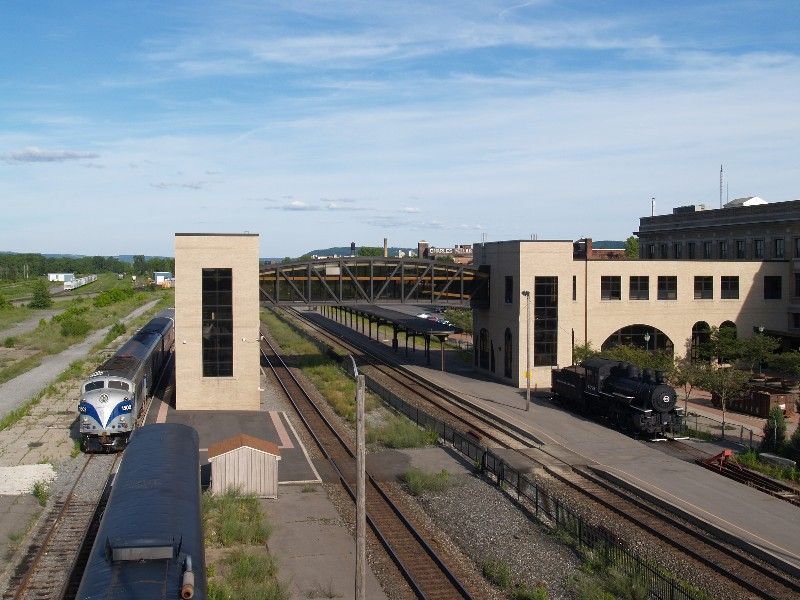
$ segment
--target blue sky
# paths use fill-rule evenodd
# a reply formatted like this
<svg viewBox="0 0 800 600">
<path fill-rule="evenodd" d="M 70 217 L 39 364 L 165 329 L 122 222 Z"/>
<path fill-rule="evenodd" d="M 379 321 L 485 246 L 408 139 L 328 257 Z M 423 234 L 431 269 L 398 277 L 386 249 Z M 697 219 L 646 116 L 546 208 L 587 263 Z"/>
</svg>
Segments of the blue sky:
<svg viewBox="0 0 800 600">
<path fill-rule="evenodd" d="M 310 248 L 349 244 L 380 245 L 385 235 L 392 245 L 415 245 L 420 238 L 441 245 L 527 237 L 622 239 L 635 229 L 655 195 L 658 213 L 688 203 L 718 204 L 719 166 L 724 163 L 731 196 L 758 195 L 771 202 L 800 198 L 800 3 L 795 1 L 583 2 L 454 2 L 7 2 L 0 5 L 0 250 L 102 254 L 132 253 L 171 254 L 175 231 L 250 231 L 262 234 L 262 255 L 296 255 Z"/>
</svg>

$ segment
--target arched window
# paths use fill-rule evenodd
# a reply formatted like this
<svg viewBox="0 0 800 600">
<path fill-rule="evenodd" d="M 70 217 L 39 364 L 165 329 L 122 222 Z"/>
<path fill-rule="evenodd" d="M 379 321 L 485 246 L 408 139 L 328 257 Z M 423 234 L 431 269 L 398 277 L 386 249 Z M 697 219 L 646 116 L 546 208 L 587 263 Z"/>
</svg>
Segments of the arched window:
<svg viewBox="0 0 800 600">
<path fill-rule="evenodd" d="M 512 335 L 510 329 L 506 327 L 504 338 L 504 376 L 508 378 L 512 378 Z"/>
<path fill-rule="evenodd" d="M 672 354 L 674 350 L 674 345 L 670 338 L 660 330 L 649 325 L 641 324 L 637 324 L 624 327 L 618 330 L 608 337 L 601 347 L 603 351 L 619 345 L 629 345 L 647 349 L 651 351 L 660 350 Z"/>
<path fill-rule="evenodd" d="M 710 340 L 710 328 L 709 324 L 703 321 L 695 323 L 692 328 L 691 341 L 691 349 L 690 356 L 691 360 L 695 361 L 701 358 L 701 346 L 708 343 Z"/>
<path fill-rule="evenodd" d="M 479 345 L 478 349 L 479 357 L 479 366 L 483 369 L 489 369 L 490 365 L 490 346 L 488 332 L 485 328 L 482 328 L 479 333 Z"/>
</svg>

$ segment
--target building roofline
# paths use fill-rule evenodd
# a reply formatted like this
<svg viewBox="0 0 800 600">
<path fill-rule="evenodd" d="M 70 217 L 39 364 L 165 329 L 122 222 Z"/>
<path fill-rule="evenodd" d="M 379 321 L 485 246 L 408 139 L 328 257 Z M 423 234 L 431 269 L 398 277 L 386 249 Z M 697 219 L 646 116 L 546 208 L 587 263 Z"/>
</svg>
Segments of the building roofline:
<svg viewBox="0 0 800 600">
<path fill-rule="evenodd" d="M 261 234 L 255 233 L 175 233 L 174 235 L 177 237 L 188 237 L 192 236 L 201 237 L 257 237 Z"/>
</svg>

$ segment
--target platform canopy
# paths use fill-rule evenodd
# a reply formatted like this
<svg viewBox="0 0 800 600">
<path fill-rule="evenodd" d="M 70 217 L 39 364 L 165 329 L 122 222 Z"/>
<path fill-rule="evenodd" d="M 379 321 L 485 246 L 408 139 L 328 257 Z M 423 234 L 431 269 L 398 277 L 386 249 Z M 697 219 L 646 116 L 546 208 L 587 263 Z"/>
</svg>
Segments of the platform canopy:
<svg viewBox="0 0 800 600">
<path fill-rule="evenodd" d="M 260 270 L 261 301 L 276 304 L 389 304 L 396 303 L 475 306 L 488 306 L 488 271 L 482 268 L 439 261 L 375 257 L 345 257 L 268 265 Z"/>
</svg>

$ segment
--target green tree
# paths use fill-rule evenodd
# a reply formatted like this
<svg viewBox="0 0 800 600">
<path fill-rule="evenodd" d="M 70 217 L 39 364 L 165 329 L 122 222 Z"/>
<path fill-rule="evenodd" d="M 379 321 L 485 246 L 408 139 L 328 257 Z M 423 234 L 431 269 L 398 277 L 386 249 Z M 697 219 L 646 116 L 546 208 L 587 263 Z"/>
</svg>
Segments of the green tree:
<svg viewBox="0 0 800 600">
<path fill-rule="evenodd" d="M 444 317 L 448 320 L 455 326 L 461 329 L 466 333 L 471 335 L 473 332 L 473 319 L 472 310 L 467 308 L 447 308 L 444 312 Z"/>
<path fill-rule="evenodd" d="M 790 457 L 796 461 L 800 461 L 800 425 L 795 430 L 790 439 L 788 445 L 788 452 Z"/>
<path fill-rule="evenodd" d="M 794 351 L 782 352 L 769 357 L 768 366 L 772 369 L 782 374 L 797 376 L 800 376 L 800 351 Z"/>
<path fill-rule="evenodd" d="M 611 359 L 630 363 L 641 369 L 649 368 L 655 370 L 667 372 L 671 369 L 672 363 L 672 356 L 663 350 L 650 351 L 642 347 L 633 345 L 618 345 L 601 352 L 600 356 Z"/>
<path fill-rule="evenodd" d="M 632 260 L 639 259 L 639 243 L 638 239 L 634 236 L 630 236 L 625 240 L 624 250 L 626 258 Z"/>
<path fill-rule="evenodd" d="M 138 275 L 144 275 L 147 271 L 147 266 L 146 261 L 144 255 L 135 255 L 133 258 L 133 272 Z"/>
<path fill-rule="evenodd" d="M 710 392 L 720 402 L 722 413 L 722 435 L 724 439 L 725 431 L 727 402 L 733 397 L 743 392 L 747 389 L 750 377 L 749 373 L 733 367 L 718 368 L 713 365 L 702 365 L 696 377 L 696 385 Z"/>
<path fill-rule="evenodd" d="M 767 452 L 780 453 L 786 443 L 786 429 L 787 431 L 786 421 L 782 409 L 776 406 L 771 409 L 766 422 L 764 426 L 761 450 Z"/>
<path fill-rule="evenodd" d="M 741 341 L 741 359 L 749 366 L 751 373 L 757 366 L 760 370 L 762 364 L 766 362 L 779 347 L 781 343 L 779 339 L 759 333 Z"/>
<path fill-rule="evenodd" d="M 675 358 L 669 374 L 669 379 L 672 385 L 682 389 L 684 397 L 684 408 L 685 414 L 688 414 L 688 401 L 694 388 L 698 385 L 698 380 L 702 373 L 702 367 L 688 358 Z"/>
<path fill-rule="evenodd" d="M 367 257 L 371 256 L 374 257 L 383 257 L 383 247 L 378 247 L 362 246 L 357 249 L 356 256 Z"/>
<path fill-rule="evenodd" d="M 572 351 L 572 358 L 573 364 L 579 364 L 585 360 L 600 353 L 592 347 L 591 341 L 589 341 L 584 344 L 575 345 Z"/>
<path fill-rule="evenodd" d="M 745 346 L 745 342 L 737 337 L 735 328 L 731 327 L 718 327 L 712 326 L 709 335 L 709 340 L 700 347 L 700 357 L 706 360 L 716 360 L 729 363 L 741 358 Z"/>
<path fill-rule="evenodd" d="M 29 307 L 39 309 L 45 309 L 51 307 L 53 303 L 50 293 L 48 281 L 44 279 L 37 279 L 34 283 L 32 291 L 32 299 L 29 304 Z"/>
</svg>

